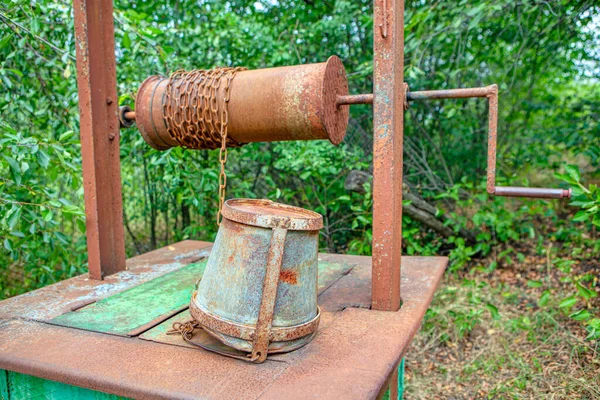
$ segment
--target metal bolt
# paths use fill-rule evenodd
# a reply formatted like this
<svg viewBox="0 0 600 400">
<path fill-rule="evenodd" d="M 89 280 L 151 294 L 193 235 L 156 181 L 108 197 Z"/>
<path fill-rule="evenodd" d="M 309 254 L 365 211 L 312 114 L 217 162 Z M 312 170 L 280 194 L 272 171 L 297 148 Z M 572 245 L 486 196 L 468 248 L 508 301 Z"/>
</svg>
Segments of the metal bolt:
<svg viewBox="0 0 600 400">
<path fill-rule="evenodd" d="M 113 101 L 109 96 L 106 100 L 106 103 L 109 105 L 113 103 Z"/>
<path fill-rule="evenodd" d="M 112 141 L 115 139 L 115 135 L 111 133 L 109 136 L 109 140 Z"/>
</svg>

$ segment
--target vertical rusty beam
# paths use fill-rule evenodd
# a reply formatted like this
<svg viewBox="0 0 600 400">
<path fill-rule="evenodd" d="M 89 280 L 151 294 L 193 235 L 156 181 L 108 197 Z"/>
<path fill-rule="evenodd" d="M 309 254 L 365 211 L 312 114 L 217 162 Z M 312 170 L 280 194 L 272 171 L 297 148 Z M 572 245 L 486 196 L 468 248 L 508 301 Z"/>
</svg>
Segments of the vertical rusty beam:
<svg viewBox="0 0 600 400">
<path fill-rule="evenodd" d="M 116 82 L 116 67 L 114 43 L 113 0 L 74 0 L 74 9 L 77 63 L 77 77 L 79 100 L 82 161 L 86 218 L 89 273 L 91 278 L 98 279 L 125 269 L 125 257 L 120 166 L 118 105 Z"/>
<path fill-rule="evenodd" d="M 399 377 L 398 369 L 396 368 L 393 373 L 391 378 L 389 386 L 390 396 L 389 395 L 390 400 L 400 400 L 398 387 Z"/>
<path fill-rule="evenodd" d="M 374 0 L 374 97 L 373 101 L 374 125 L 374 150 L 373 158 L 374 178 L 373 197 L 374 201 L 373 218 L 372 308 L 378 310 L 397 311 L 400 307 L 400 280 L 402 225 L 402 190 L 404 97 L 405 89 L 403 84 L 404 50 L 404 0 Z"/>
</svg>

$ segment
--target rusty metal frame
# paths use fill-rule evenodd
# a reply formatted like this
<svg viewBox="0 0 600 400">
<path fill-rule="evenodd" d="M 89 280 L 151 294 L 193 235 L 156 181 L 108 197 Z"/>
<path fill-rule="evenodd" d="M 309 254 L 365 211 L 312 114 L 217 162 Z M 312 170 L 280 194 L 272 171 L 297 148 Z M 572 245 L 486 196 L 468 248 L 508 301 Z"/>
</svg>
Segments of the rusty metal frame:
<svg viewBox="0 0 600 400">
<path fill-rule="evenodd" d="M 79 100 L 81 146 L 85 204 L 89 276 L 93 279 L 100 279 L 126 269 L 120 167 L 119 125 L 114 37 L 113 4 L 112 0 L 73 0 L 74 9 L 77 67 L 77 77 Z"/>
<path fill-rule="evenodd" d="M 404 65 L 404 0 L 374 0 L 374 49 L 373 72 L 374 89 L 373 98 L 373 127 L 374 133 L 373 156 L 373 231 L 372 254 L 372 310 L 397 311 L 400 307 L 401 257 L 402 235 L 402 203 L 404 96 L 403 69 Z"/>
</svg>

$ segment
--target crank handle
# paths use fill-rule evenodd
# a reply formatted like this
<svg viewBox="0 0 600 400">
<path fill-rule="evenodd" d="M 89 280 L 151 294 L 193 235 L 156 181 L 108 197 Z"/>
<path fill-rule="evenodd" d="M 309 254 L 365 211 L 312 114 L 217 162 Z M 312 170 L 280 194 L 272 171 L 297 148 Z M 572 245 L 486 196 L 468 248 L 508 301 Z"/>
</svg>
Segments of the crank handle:
<svg viewBox="0 0 600 400">
<path fill-rule="evenodd" d="M 500 186 L 495 186 L 493 192 L 489 193 L 496 196 L 511 197 L 541 198 L 554 199 L 571 198 L 572 193 L 572 189 L 548 188 L 539 188 Z"/>
<path fill-rule="evenodd" d="M 488 117 L 488 146 L 487 169 L 487 191 L 490 195 L 510 197 L 545 198 L 551 199 L 570 198 L 572 193 L 572 189 L 548 188 L 504 187 L 495 185 L 496 173 L 496 151 L 498 120 L 498 88 L 496 84 L 484 87 L 456 89 L 423 91 L 410 91 L 406 82 L 404 86 L 405 94 L 405 109 L 407 109 L 409 101 L 467 98 L 487 98 L 489 106 Z M 373 94 L 362 94 L 360 95 L 351 95 L 337 96 L 337 106 L 353 104 L 373 104 Z"/>
<path fill-rule="evenodd" d="M 485 87 L 461 89 L 440 90 L 416 92 L 410 92 L 406 86 L 406 101 L 443 99 L 456 98 L 470 98 L 474 97 L 483 98 L 487 98 L 489 106 L 488 117 L 488 146 L 487 169 L 487 193 L 497 196 L 512 197 L 543 198 L 553 199 L 570 198 L 572 193 L 572 189 L 550 188 L 506 187 L 500 186 L 496 186 L 495 182 L 496 178 L 496 150 L 498 123 L 498 86 L 495 84 Z"/>
</svg>

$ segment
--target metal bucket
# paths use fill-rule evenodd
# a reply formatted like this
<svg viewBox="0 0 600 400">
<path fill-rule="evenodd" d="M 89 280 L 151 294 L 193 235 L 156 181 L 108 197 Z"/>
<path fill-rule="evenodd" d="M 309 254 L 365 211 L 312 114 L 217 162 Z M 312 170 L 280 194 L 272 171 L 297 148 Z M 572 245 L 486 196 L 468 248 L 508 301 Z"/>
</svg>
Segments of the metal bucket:
<svg viewBox="0 0 600 400">
<path fill-rule="evenodd" d="M 323 225 L 321 215 L 314 212 L 265 200 L 232 199 L 225 202 L 222 213 L 223 219 L 203 276 L 191 300 L 190 311 L 195 320 L 209 333 L 228 346 L 250 354 L 253 362 L 263 362 L 269 353 L 287 352 L 297 349 L 310 341 L 316 332 L 320 316 L 317 304 L 317 259 L 319 230 Z"/>
</svg>

